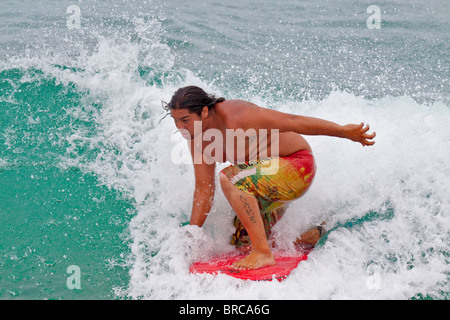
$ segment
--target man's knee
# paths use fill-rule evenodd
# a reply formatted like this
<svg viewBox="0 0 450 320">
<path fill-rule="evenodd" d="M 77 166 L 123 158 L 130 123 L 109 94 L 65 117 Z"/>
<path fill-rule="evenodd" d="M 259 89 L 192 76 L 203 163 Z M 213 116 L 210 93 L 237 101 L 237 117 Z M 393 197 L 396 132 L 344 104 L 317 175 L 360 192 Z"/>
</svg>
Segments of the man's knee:
<svg viewBox="0 0 450 320">
<path fill-rule="evenodd" d="M 219 175 L 219 182 L 221 186 L 222 189 L 227 188 L 230 186 L 231 182 L 226 175 L 222 172 L 220 172 Z"/>
</svg>

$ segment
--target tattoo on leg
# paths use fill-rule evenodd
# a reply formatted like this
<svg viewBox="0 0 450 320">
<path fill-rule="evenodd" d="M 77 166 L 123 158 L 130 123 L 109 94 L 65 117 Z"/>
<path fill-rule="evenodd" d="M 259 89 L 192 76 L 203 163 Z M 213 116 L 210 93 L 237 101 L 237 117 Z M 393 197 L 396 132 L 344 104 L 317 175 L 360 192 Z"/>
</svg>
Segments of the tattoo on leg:
<svg viewBox="0 0 450 320">
<path fill-rule="evenodd" d="M 243 195 L 240 195 L 241 202 L 242 200 L 244 204 L 244 208 L 246 209 L 246 212 L 249 217 L 251 221 L 251 222 L 255 223 L 257 222 L 256 219 L 255 214 L 247 200 Z"/>
</svg>

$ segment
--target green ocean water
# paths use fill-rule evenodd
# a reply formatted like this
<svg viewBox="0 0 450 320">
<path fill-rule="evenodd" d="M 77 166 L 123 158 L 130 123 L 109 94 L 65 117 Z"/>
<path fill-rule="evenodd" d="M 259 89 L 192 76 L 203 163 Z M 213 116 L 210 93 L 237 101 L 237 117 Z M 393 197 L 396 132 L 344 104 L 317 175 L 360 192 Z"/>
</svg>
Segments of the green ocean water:
<svg viewBox="0 0 450 320">
<path fill-rule="evenodd" d="M 377 4 L 381 9 L 381 29 L 367 28 L 369 1 L 236 1 L 87 1 L 63 2 L 43 1 L 5 1 L 0 4 L 0 229 L 0 299 L 230 299 L 238 293 L 248 299 L 449 299 L 450 199 L 447 192 L 450 187 L 450 132 L 447 125 L 450 114 L 450 41 L 449 4 L 445 1 L 383 1 Z M 204 231 L 192 230 L 185 232 L 192 204 L 192 167 L 174 162 L 173 151 L 177 144 L 174 124 L 161 108 L 161 100 L 168 101 L 176 88 L 193 83 L 227 98 L 240 98 L 287 112 L 315 116 L 342 123 L 368 121 L 377 133 L 377 143 L 372 150 L 331 138 L 308 138 L 316 157 L 318 172 L 310 192 L 292 208 L 292 212 L 278 228 L 282 243 L 293 235 L 327 219 L 329 231 L 306 263 L 283 284 L 236 283 L 231 280 L 193 277 L 187 273 L 190 260 L 227 249 L 233 214 L 219 192 Z M 71 4 L 80 8 L 81 28 L 69 29 L 71 12 L 66 12 Z M 80 289 L 70 288 L 71 265 L 80 268 Z"/>
<path fill-rule="evenodd" d="M 95 135 L 95 129 L 89 122 L 67 116 L 67 108 L 77 108 L 84 94 L 69 86 L 57 85 L 53 79 L 45 79 L 40 71 L 12 69 L 0 73 L 0 96 L 11 102 L 1 101 L 0 106 L 2 111 L 1 124 L 5 134 L 1 135 L 0 198 L 1 235 L 0 252 L 0 299 L 81 299 L 85 298 L 100 299 L 114 299 L 112 288 L 125 286 L 129 278 L 125 261 L 129 251 L 127 247 L 127 227 L 134 205 L 119 192 L 101 185 L 94 174 L 84 173 L 74 167 L 64 168 L 60 166 L 61 157 L 67 156 L 68 144 L 63 138 L 72 130 L 81 126 Z M 67 273 L 67 267 L 77 264 L 82 272 L 80 289 L 69 290 L 66 282 L 71 273 Z M 96 153 L 87 146 L 73 151 L 78 155 L 91 153 L 91 158 Z M 37 80 L 21 82 L 26 75 Z"/>
</svg>

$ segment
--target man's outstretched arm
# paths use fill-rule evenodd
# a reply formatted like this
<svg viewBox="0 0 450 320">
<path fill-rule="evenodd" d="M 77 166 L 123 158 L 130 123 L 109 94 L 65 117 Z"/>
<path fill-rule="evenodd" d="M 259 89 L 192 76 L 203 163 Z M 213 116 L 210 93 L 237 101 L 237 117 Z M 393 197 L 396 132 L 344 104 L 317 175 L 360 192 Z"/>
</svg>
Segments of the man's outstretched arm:
<svg viewBox="0 0 450 320">
<path fill-rule="evenodd" d="M 305 135 L 322 135 L 346 138 L 360 143 L 364 146 L 370 146 L 376 142 L 372 140 L 376 135 L 376 133 L 368 134 L 370 128 L 368 125 L 364 126 L 364 123 L 356 124 L 350 124 L 342 126 L 330 121 L 317 118 L 291 114 L 260 107 L 249 103 L 248 107 L 244 108 L 235 116 L 235 120 L 241 128 L 245 130 L 251 128 L 258 130 L 261 129 L 277 129 L 281 132 L 294 132 Z"/>
</svg>

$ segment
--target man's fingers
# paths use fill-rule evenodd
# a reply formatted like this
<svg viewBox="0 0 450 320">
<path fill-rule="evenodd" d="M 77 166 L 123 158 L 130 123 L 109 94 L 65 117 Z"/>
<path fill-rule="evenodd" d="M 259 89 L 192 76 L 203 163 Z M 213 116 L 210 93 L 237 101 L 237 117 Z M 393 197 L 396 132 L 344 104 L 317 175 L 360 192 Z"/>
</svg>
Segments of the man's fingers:
<svg viewBox="0 0 450 320">
<path fill-rule="evenodd" d="M 367 139 L 373 139 L 376 135 L 376 133 L 374 132 L 371 134 L 364 134 L 363 137 Z"/>
<path fill-rule="evenodd" d="M 366 132 L 370 129 L 370 126 L 368 124 L 364 127 L 362 127 L 361 131 L 365 133 Z"/>
<path fill-rule="evenodd" d="M 351 140 L 359 142 L 364 146 L 370 146 L 375 144 L 375 141 L 372 141 L 373 138 L 375 138 L 376 134 L 375 132 L 371 133 L 372 134 L 367 133 L 370 129 L 370 125 L 363 122 L 362 122 L 358 125 L 352 125 L 353 127 L 352 133 L 353 137 L 350 137 Z"/>
<path fill-rule="evenodd" d="M 370 146 L 375 144 L 375 141 L 362 140 L 364 141 L 360 143 L 364 146 Z"/>
<path fill-rule="evenodd" d="M 370 126 L 367 124 L 366 126 L 361 129 L 363 141 L 361 142 L 363 146 L 370 146 L 375 144 L 375 141 L 370 140 L 376 137 L 376 132 L 374 132 L 371 134 L 366 133 L 370 130 Z"/>
</svg>

